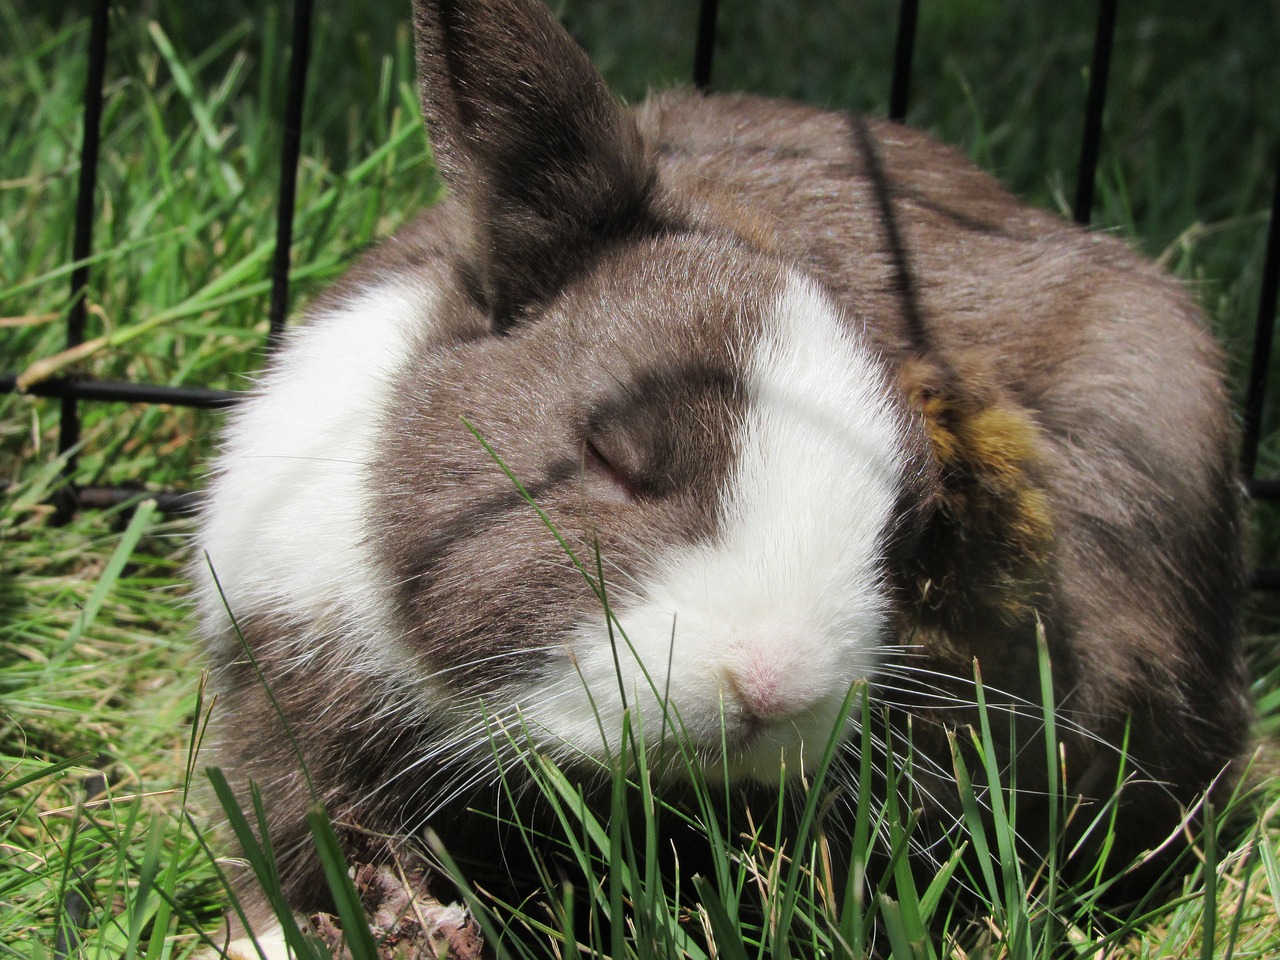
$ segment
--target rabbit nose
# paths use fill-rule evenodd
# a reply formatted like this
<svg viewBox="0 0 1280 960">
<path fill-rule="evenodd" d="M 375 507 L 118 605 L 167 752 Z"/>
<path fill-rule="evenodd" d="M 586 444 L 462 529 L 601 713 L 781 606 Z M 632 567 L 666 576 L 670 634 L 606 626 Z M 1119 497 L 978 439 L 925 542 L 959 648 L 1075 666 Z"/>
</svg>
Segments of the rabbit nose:
<svg viewBox="0 0 1280 960">
<path fill-rule="evenodd" d="M 754 656 L 744 663 L 727 668 L 724 673 L 725 692 L 747 717 L 763 721 L 776 721 L 797 713 L 805 707 L 808 700 L 784 672 L 783 664 L 761 656 Z"/>
</svg>

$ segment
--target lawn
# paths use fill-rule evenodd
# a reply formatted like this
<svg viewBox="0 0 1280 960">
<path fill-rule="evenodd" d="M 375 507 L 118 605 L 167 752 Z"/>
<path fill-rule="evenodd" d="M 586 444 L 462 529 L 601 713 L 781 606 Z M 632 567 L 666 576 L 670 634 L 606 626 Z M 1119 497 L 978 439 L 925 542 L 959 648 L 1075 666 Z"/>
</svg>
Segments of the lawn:
<svg viewBox="0 0 1280 960">
<path fill-rule="evenodd" d="M 216 858 L 226 847 L 208 830 L 217 812 L 197 750 L 207 708 L 185 600 L 188 520 L 136 502 L 54 523 L 50 502 L 60 478 L 56 401 L 0 393 L 0 956 L 183 957 L 226 905 Z M 274 3 L 150 0 L 114 9 L 90 286 L 89 335 L 107 343 L 72 369 L 92 377 L 241 390 L 263 359 L 290 6 Z M 1093 226 L 1119 233 L 1193 287 L 1218 333 L 1241 398 L 1258 298 L 1280 116 L 1280 1 L 1223 6 L 1148 0 L 1122 3 Z M 1280 781 L 1273 777 L 1280 724 L 1280 604 L 1258 593 L 1247 612 L 1260 753 L 1232 829 L 1199 839 L 1200 863 L 1180 896 L 1117 930 L 1077 913 L 1053 923 L 1022 895 L 1031 878 L 996 878 L 985 924 L 958 924 L 959 941 L 920 938 L 932 893 L 874 903 L 896 956 L 1276 957 L 1280 948 Z M 406 2 L 381 5 L 325 4 L 317 14 L 300 173 L 292 275 L 295 306 L 303 304 L 355 256 L 439 194 L 415 101 Z M 908 122 L 959 146 L 1032 203 L 1070 215 L 1094 12 L 1087 0 L 1044 5 L 969 0 L 923 4 Z M 81 10 L 29 0 L 0 2 L 0 375 L 57 355 L 64 344 L 87 31 Z M 885 114 L 897 8 L 893 3 L 723 2 L 714 84 Z M 86 403 L 76 481 L 149 490 L 198 489 L 219 416 L 179 408 Z M 620 93 L 630 99 L 688 77 L 696 13 L 690 5 L 583 0 L 553 4 Z M 803 866 L 761 842 L 721 885 L 738 890 L 764 876 L 763 896 L 794 900 L 797 951 L 830 952 L 804 924 L 832 912 Z M 712 908 L 701 915 L 725 956 L 783 952 L 781 945 Z M 1254 509 L 1253 557 L 1261 565 L 1280 563 L 1280 520 L 1271 506 Z M 1280 432 L 1273 411 L 1264 420 L 1259 476 L 1280 476 Z M 607 829 L 567 803 L 570 819 L 603 849 L 628 846 Z M 657 929 L 679 910 L 659 899 L 645 907 Z M 539 772 L 549 793 L 572 794 L 550 768 Z M 638 949 L 620 942 L 599 945 L 613 955 Z M 701 949 L 672 934 L 670 951 Z"/>
</svg>

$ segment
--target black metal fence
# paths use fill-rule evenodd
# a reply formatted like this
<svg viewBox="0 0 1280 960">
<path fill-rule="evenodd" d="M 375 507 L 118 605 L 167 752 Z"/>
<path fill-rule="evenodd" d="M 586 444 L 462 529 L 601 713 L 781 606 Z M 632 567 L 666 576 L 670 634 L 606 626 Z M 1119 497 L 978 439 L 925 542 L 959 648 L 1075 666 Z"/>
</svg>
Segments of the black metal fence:
<svg viewBox="0 0 1280 960">
<path fill-rule="evenodd" d="M 59 453 L 66 456 L 65 479 L 57 504 L 59 516 L 67 517 L 80 508 L 100 508 L 139 497 L 137 490 L 103 487 L 75 487 L 75 450 L 80 440 L 80 403 L 101 401 L 173 405 L 203 409 L 232 406 L 236 392 L 53 376 L 28 385 L 27 393 L 61 399 Z M 111 0 L 90 0 L 92 8 L 84 112 L 84 126 L 73 242 L 73 263 L 66 343 L 69 349 L 84 342 L 95 210 L 95 190 Z M 280 341 L 289 308 L 288 274 L 293 225 L 296 177 L 303 125 L 303 105 L 312 30 L 313 0 L 294 0 L 292 44 L 283 120 L 284 148 L 280 170 L 276 241 L 272 264 L 268 351 Z M 1280 502 L 1280 480 L 1255 477 L 1280 283 L 1280 165 L 1278 161 L 1250 368 L 1243 410 L 1242 470 L 1251 497 Z M 1091 221 L 1105 101 L 1118 0 L 1099 0 L 1080 148 L 1080 160 L 1073 207 L 1074 219 L 1084 226 Z M 889 102 L 890 119 L 901 122 L 907 113 L 919 0 L 901 0 Z M 718 0 L 701 0 L 693 62 L 693 83 L 702 90 L 711 86 Z M 166 511 L 191 510 L 199 495 L 190 492 L 147 493 Z M 1254 586 L 1280 590 L 1280 569 L 1262 569 L 1254 572 Z M 0 393 L 18 390 L 16 374 L 0 375 Z"/>
</svg>

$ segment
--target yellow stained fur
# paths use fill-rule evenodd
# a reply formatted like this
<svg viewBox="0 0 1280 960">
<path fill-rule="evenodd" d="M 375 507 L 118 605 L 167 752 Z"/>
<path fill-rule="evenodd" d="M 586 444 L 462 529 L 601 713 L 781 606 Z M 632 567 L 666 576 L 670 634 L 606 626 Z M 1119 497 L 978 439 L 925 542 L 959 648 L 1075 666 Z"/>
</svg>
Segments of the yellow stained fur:
<svg viewBox="0 0 1280 960">
<path fill-rule="evenodd" d="M 956 588 L 984 590 L 986 603 L 993 605 L 1005 619 L 1018 619 L 1031 613 L 1042 589 L 1053 544 L 1054 528 L 1050 503 L 1038 479 L 1042 462 L 1040 430 L 1029 413 L 992 389 L 981 375 L 969 370 L 943 378 L 930 364 L 913 360 L 903 372 L 908 395 L 924 417 L 933 452 L 941 469 L 943 489 L 938 506 L 943 518 L 983 562 L 975 569 L 955 568 L 942 578 Z M 966 606 L 980 598 L 969 597 Z"/>
</svg>

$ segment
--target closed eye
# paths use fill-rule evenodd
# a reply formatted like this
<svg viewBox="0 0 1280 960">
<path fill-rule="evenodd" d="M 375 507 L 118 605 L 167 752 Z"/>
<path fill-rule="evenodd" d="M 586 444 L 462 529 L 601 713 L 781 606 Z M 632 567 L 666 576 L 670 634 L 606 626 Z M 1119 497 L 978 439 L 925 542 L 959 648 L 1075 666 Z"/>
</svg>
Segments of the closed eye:
<svg viewBox="0 0 1280 960">
<path fill-rule="evenodd" d="M 597 478 L 596 487 L 610 499 L 623 503 L 634 503 L 641 499 L 639 483 L 619 469 L 604 455 L 589 437 L 583 441 L 583 471 L 585 476 Z"/>
</svg>

